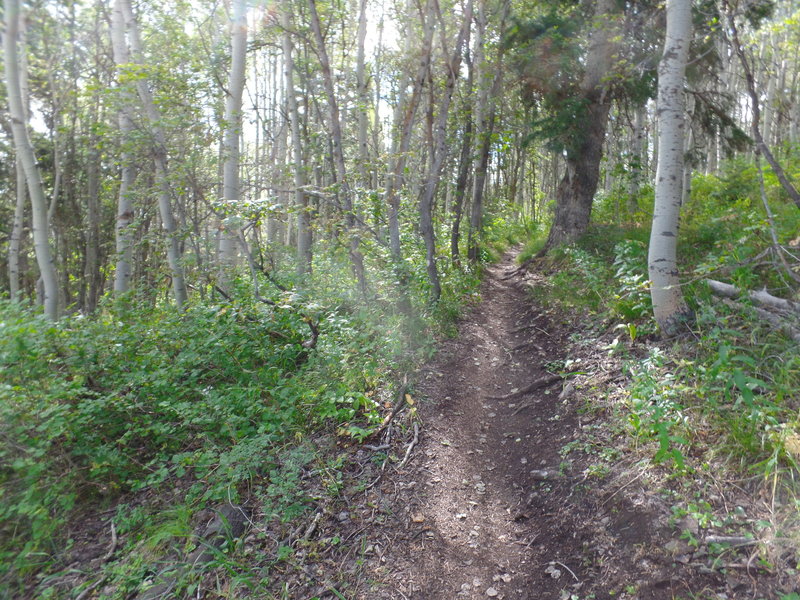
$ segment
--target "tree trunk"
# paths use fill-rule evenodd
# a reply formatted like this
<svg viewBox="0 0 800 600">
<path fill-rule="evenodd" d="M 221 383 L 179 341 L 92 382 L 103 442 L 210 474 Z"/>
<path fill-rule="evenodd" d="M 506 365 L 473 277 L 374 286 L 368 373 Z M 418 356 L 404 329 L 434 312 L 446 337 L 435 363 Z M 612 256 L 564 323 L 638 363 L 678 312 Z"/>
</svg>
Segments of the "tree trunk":
<svg viewBox="0 0 800 600">
<path fill-rule="evenodd" d="M 311 26 L 317 46 L 317 52 L 320 63 L 327 100 L 333 159 L 339 192 L 345 219 L 345 227 L 350 237 L 349 251 L 355 275 L 362 294 L 366 294 L 367 286 L 363 262 L 363 256 L 359 249 L 359 240 L 355 226 L 355 216 L 351 190 L 344 159 L 342 144 L 342 134 L 338 103 L 336 97 L 330 64 L 316 6 L 316 0 L 307 0 L 310 12 Z"/>
<path fill-rule="evenodd" d="M 571 242 L 581 236 L 589 227 L 593 200 L 597 187 L 610 105 L 610 100 L 607 96 L 608 83 L 606 79 L 612 65 L 616 29 L 614 15 L 617 10 L 616 0 L 596 0 L 595 21 L 586 58 L 586 66 L 580 89 L 581 97 L 585 104 L 585 114 L 581 117 L 586 126 L 583 137 L 575 147 L 567 150 L 565 173 L 557 189 L 554 220 L 542 254 L 559 245 Z"/>
<path fill-rule="evenodd" d="M 121 93 L 122 104 L 117 116 L 121 139 L 120 169 L 121 169 L 115 230 L 116 244 L 116 264 L 114 284 L 115 295 L 119 296 L 129 291 L 133 265 L 133 234 L 134 208 L 130 193 L 136 178 L 136 170 L 132 154 L 128 148 L 134 131 L 134 124 L 130 115 L 131 103 L 131 94 L 122 88 Z M 117 71 L 117 80 L 121 79 L 123 68 L 130 60 L 125 33 L 125 18 L 120 1 L 116 1 L 112 15 L 111 34 L 113 55 Z M 123 88 L 127 84 L 117 83 Z"/>
<path fill-rule="evenodd" d="M 477 261 L 479 253 L 479 240 L 483 227 L 483 200 L 496 114 L 497 102 L 503 78 L 503 59 L 506 45 L 500 44 L 495 64 L 490 66 L 485 58 L 482 38 L 485 34 L 486 18 L 484 0 L 479 0 L 478 25 L 480 44 L 476 44 L 476 76 L 478 88 L 478 99 L 475 116 L 475 154 L 473 158 L 473 180 L 469 235 L 468 240 L 468 258 L 472 261 Z M 506 0 L 502 6 L 502 13 L 499 30 L 501 39 L 504 34 L 510 8 L 510 0 Z M 490 88 L 485 88 L 490 74 L 492 78 Z M 482 69 L 477 67 L 483 65 Z"/>
<path fill-rule="evenodd" d="M 240 229 L 235 206 L 241 202 L 240 165 L 240 139 L 242 127 L 242 109 L 245 80 L 247 34 L 246 0 L 234 0 L 233 5 L 233 13 L 231 25 L 231 66 L 225 103 L 223 147 L 223 199 L 227 218 L 222 221 L 219 249 L 219 284 L 223 290 L 229 291 L 231 271 L 235 268 L 238 262 Z"/>
<path fill-rule="evenodd" d="M 366 14 L 367 0 L 359 0 L 359 11 L 357 37 L 356 75 L 357 95 L 357 105 L 356 110 L 357 116 L 358 167 L 360 185 L 368 188 L 371 182 L 369 165 L 368 132 L 368 109 L 370 101 L 368 90 L 368 85 L 365 73 L 365 43 L 367 31 L 367 18 Z"/>
<path fill-rule="evenodd" d="M 436 261 L 436 248 L 432 214 L 434 197 L 444 163 L 447 157 L 447 125 L 450 105 L 460 70 L 464 44 L 468 42 L 472 16 L 472 1 L 469 0 L 465 9 L 462 26 L 458 34 L 452 57 L 446 56 L 446 81 L 432 133 L 431 165 L 419 204 L 420 220 L 420 230 L 426 246 L 426 266 L 431 288 L 430 299 L 433 304 L 441 297 L 441 288 Z M 442 50 L 446 54 L 445 32 L 442 26 Z M 442 20 L 438 2 L 435 7 L 440 20 Z"/>
<path fill-rule="evenodd" d="M 400 199 L 398 194 L 410 147 L 415 116 L 424 84 L 430 64 L 432 41 L 434 30 L 432 0 L 428 0 L 424 14 L 423 37 L 417 70 L 414 77 L 411 95 L 407 100 L 399 102 L 395 112 L 394 137 L 399 133 L 399 142 L 393 143 L 384 196 L 388 206 L 388 218 L 390 242 L 390 249 L 394 261 L 399 265 L 402 260 L 400 240 L 399 215 Z M 403 93 L 401 97 L 405 98 L 405 81 L 400 88 Z M 412 48 L 409 35 L 407 39 L 407 48 Z"/>
<path fill-rule="evenodd" d="M 163 228 L 166 234 L 166 252 L 172 280 L 173 295 L 179 309 L 183 308 L 188 298 L 186 288 L 177 228 L 171 204 L 171 189 L 169 181 L 166 137 L 159 124 L 160 115 L 154 101 L 146 80 L 140 77 L 135 81 L 139 97 L 144 109 L 152 140 L 152 149 L 155 168 L 156 184 L 158 188 L 158 206 Z M 117 0 L 121 8 L 130 37 L 129 39 L 133 64 L 143 66 L 140 35 L 137 23 L 129 0 Z"/>
<path fill-rule="evenodd" d="M 644 167 L 646 158 L 645 145 L 645 128 L 646 107 L 643 103 L 635 108 L 634 124 L 631 145 L 632 149 L 631 170 L 628 194 L 628 205 L 627 207 L 630 219 L 639 210 L 638 199 L 644 174 Z"/>
<path fill-rule="evenodd" d="M 306 183 L 306 174 L 302 151 L 301 126 L 294 80 L 293 47 L 290 30 L 291 6 L 285 1 L 282 17 L 284 31 L 282 40 L 283 46 L 286 91 L 288 111 L 291 127 L 293 167 L 294 171 L 294 203 L 297 214 L 297 235 L 296 240 L 297 260 L 296 269 L 298 278 L 302 279 L 311 271 L 312 263 L 312 242 L 311 221 L 307 196 L 304 191 Z"/>
<path fill-rule="evenodd" d="M 478 0 L 478 5 L 476 19 L 476 36 L 473 57 L 473 63 L 476 91 L 473 114 L 474 118 L 474 126 L 472 160 L 473 179 L 467 247 L 468 260 L 475 261 L 478 257 L 478 236 L 481 228 L 483 215 L 482 207 L 483 189 L 484 178 L 480 176 L 484 142 L 487 127 L 486 118 L 489 91 L 491 70 L 487 64 L 484 48 L 487 24 L 486 5 L 486 0 Z"/>
<path fill-rule="evenodd" d="M 659 327 L 666 336 L 672 336 L 678 333 L 685 322 L 691 318 L 691 313 L 684 300 L 678 275 L 677 258 L 677 237 L 683 186 L 685 113 L 684 78 L 692 32 L 691 11 L 691 0 L 667 0 L 667 25 L 665 47 L 659 66 L 657 110 L 659 146 L 654 211 L 648 258 L 648 264 L 654 315 Z"/>
<path fill-rule="evenodd" d="M 46 201 L 41 177 L 27 128 L 27 122 L 22 95 L 17 44 L 20 17 L 19 0 L 5 0 L 5 15 L 6 27 L 4 39 L 4 62 L 9 111 L 15 149 L 24 171 L 31 201 L 34 249 L 43 285 L 43 303 L 46 316 L 54 321 L 59 315 L 59 304 L 57 275 L 49 243 L 49 227 Z"/>
<path fill-rule="evenodd" d="M 86 237 L 83 286 L 87 286 L 83 308 L 86 313 L 93 313 L 96 308 L 100 293 L 100 189 L 100 170 L 101 160 L 99 148 L 100 140 L 99 136 L 93 132 L 89 139 L 90 143 L 86 176 L 87 180 L 87 210 L 85 222 Z M 98 111 L 99 107 L 99 98 L 96 91 L 92 99 L 91 120 L 93 124 L 100 122 Z"/>
<path fill-rule="evenodd" d="M 10 297 L 13 301 L 20 301 L 22 297 L 20 270 L 20 251 L 23 231 L 25 207 L 27 199 L 27 184 L 21 160 L 17 157 L 15 161 L 16 185 L 16 200 L 11 232 L 9 239 L 8 262 Z"/>
<path fill-rule="evenodd" d="M 728 18 L 732 34 L 732 39 L 734 50 L 738 56 L 744 73 L 744 77 L 751 102 L 751 132 L 757 148 L 765 158 L 774 172 L 784 190 L 799 209 L 800 207 L 800 193 L 789 179 L 781 165 L 776 159 L 762 136 L 760 125 L 760 110 L 759 97 L 751 67 L 740 41 L 734 16 L 730 6 L 726 0 L 724 5 L 728 13 Z"/>
<path fill-rule="evenodd" d="M 454 194 L 453 219 L 451 230 L 450 243 L 451 257 L 454 264 L 460 264 L 460 228 L 463 212 L 465 196 L 469 181 L 470 153 L 472 146 L 472 138 L 473 124 L 471 103 L 468 99 L 464 104 L 462 119 L 465 123 L 462 138 L 462 145 L 459 159 L 456 186 Z M 467 90 L 472 90 L 473 74 L 472 61 L 468 58 L 468 77 L 466 85 Z"/>
</svg>

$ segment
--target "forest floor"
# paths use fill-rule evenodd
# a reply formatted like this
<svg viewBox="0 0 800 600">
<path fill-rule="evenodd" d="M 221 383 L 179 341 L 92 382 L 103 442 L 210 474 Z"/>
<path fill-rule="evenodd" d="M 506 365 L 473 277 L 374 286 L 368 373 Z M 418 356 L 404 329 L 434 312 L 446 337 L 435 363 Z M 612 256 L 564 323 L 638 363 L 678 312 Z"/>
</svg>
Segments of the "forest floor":
<svg viewBox="0 0 800 600">
<path fill-rule="evenodd" d="M 511 255 L 489 268 L 477 301 L 460 320 L 458 336 L 442 341 L 434 358 L 403 387 L 405 401 L 384 399 L 392 417 L 381 431 L 361 445 L 329 432 L 306 442 L 333 461 L 304 471 L 300 480 L 309 510 L 291 522 L 272 518 L 254 500 L 228 511 L 244 540 L 228 558 L 217 552 L 217 562 L 196 571 L 204 542 L 183 563 L 182 580 L 150 576 L 151 589 L 142 581 L 123 593 L 106 577 L 85 588 L 115 549 L 106 552 L 108 524 L 101 518 L 87 519 L 73 549 L 75 565 L 62 582 L 62 589 L 84 590 L 78 597 L 173 598 L 246 598 L 293 600 L 447 600 L 492 598 L 522 600 L 770 599 L 793 598 L 778 591 L 794 589 L 778 567 L 764 566 L 750 540 L 720 537 L 748 529 L 735 515 L 756 513 L 754 490 L 714 472 L 679 478 L 666 466 L 652 465 L 653 442 L 638 444 L 625 429 L 627 379 L 619 356 L 608 351 L 614 331 L 599 331 L 581 318 L 537 305 L 531 290 L 546 283 L 546 275 L 517 268 Z M 192 518 L 196 531 L 207 530 L 212 511 L 203 511 Z M 732 516 L 723 527 L 714 527 L 715 510 Z"/>
<path fill-rule="evenodd" d="M 295 572 L 308 586 L 290 576 L 291 568 L 283 572 L 286 598 L 358 598 L 366 600 L 540 599 L 544 600 L 716 598 L 777 598 L 772 579 L 748 565 L 748 548 L 710 555 L 702 537 L 709 532 L 691 515 L 676 518 L 668 473 L 661 477 L 641 452 L 626 450 L 625 434 L 609 430 L 608 412 L 591 408 L 593 396 L 608 406 L 622 390 L 621 363 L 602 348 L 603 340 L 588 337 L 585 324 L 534 305 L 529 289 L 540 276 L 517 269 L 510 256 L 488 270 L 479 301 L 462 320 L 458 337 L 443 342 L 434 361 L 418 373 L 413 411 L 399 422 L 386 454 L 365 445 L 354 454 L 360 476 L 366 480 L 378 475 L 366 489 L 344 490 L 345 503 L 327 513 L 315 535 L 335 535 L 342 547 L 315 561 L 312 555 L 294 557 L 308 566 Z M 734 488 L 718 490 L 717 501 L 736 503 Z M 382 467 L 380 458 L 394 453 L 394 467 Z M 552 377 L 572 371 L 573 377 Z"/>
</svg>

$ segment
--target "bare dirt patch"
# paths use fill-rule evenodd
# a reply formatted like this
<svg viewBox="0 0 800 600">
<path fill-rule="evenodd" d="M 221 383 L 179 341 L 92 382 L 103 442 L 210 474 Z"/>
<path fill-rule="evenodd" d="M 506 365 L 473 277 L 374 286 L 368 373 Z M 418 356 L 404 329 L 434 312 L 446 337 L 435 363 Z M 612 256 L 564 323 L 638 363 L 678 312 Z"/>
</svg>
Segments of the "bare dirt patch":
<svg viewBox="0 0 800 600">
<path fill-rule="evenodd" d="M 545 281 L 537 273 L 516 269 L 510 256 L 488 270 L 479 301 L 461 321 L 458 337 L 443 342 L 434 361 L 419 371 L 395 403 L 387 426 L 361 446 L 331 433 L 310 441 L 324 458 L 303 468 L 299 475 L 309 510 L 295 520 L 285 522 L 267 513 L 254 497 L 246 504 L 248 532 L 232 554 L 197 570 L 194 580 L 177 552 L 173 560 L 194 586 L 163 597 L 215 598 L 391 600 L 446 600 L 495 598 L 513 600 L 668 599 L 779 599 L 790 586 L 777 568 L 764 567 L 749 541 L 714 553 L 709 542 L 718 533 L 689 515 L 676 515 L 673 507 L 682 491 L 666 470 L 652 467 L 647 448 L 635 449 L 609 412 L 623 395 L 627 382 L 619 360 L 602 348 L 612 339 L 597 339 L 582 320 L 536 306 L 529 290 Z M 73 569 L 62 587 L 75 590 L 114 553 L 106 534 L 111 510 L 74 538 Z M 735 484 L 708 478 L 715 487 L 704 496 L 730 513 L 740 505 L 750 514 L 754 498 Z M 193 516 L 199 536 L 210 515 Z M 95 592 L 114 593 L 101 577 Z M 145 584 L 132 584 L 130 598 Z M 153 569 L 142 576 L 156 579 Z"/>
<path fill-rule="evenodd" d="M 754 573 L 705 569 L 696 559 L 698 553 L 677 537 L 693 523 L 674 523 L 668 503 L 633 461 L 620 455 L 606 472 L 595 471 L 596 448 L 591 448 L 586 431 L 602 427 L 603 415 L 584 410 L 583 387 L 612 389 L 622 377 L 618 366 L 594 345 L 580 344 L 584 324 L 533 306 L 528 290 L 532 275 L 518 272 L 509 258 L 490 269 L 482 290 L 482 300 L 462 322 L 458 338 L 444 342 L 436 360 L 421 372 L 415 395 L 424 399 L 419 406 L 420 434 L 404 470 L 391 472 L 367 493 L 366 501 L 386 516 L 362 531 L 366 551 L 362 557 L 357 597 L 367 599 L 572 599 L 633 598 L 639 599 L 772 597 Z M 579 369 L 591 361 L 593 377 L 583 377 L 578 390 L 570 377 L 554 380 L 553 375 Z M 563 367 L 570 357 L 574 366 Z"/>
</svg>

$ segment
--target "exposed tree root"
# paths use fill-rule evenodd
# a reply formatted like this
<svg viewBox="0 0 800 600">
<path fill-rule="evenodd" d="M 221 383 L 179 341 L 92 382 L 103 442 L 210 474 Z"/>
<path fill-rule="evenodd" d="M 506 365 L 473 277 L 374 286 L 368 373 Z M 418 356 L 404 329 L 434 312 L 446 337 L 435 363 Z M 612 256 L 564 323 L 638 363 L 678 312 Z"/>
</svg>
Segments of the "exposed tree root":
<svg viewBox="0 0 800 600">
<path fill-rule="evenodd" d="M 505 395 L 497 396 L 487 396 L 486 399 L 497 400 L 506 400 L 515 398 L 532 392 L 540 388 L 549 386 L 563 379 L 562 375 L 549 375 L 535 381 L 523 388 L 514 392 Z"/>
</svg>

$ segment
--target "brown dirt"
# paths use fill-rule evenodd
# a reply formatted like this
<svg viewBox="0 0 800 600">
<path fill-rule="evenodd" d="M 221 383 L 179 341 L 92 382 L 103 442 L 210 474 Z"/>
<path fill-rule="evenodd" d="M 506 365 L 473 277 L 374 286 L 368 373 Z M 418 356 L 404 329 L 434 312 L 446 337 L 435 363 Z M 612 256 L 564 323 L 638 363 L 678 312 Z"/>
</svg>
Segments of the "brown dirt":
<svg viewBox="0 0 800 600">
<path fill-rule="evenodd" d="M 341 467 L 309 470 L 302 477 L 315 510 L 300 521 L 280 524 L 267 518 L 260 507 L 253 504 L 251 527 L 232 567 L 207 570 L 193 597 L 325 600 L 472 600 L 488 598 L 527 600 L 771 599 L 792 588 L 780 574 L 760 569 L 751 548 L 710 555 L 701 540 L 710 531 L 691 518 L 673 519 L 671 506 L 685 490 L 649 462 L 653 449 L 632 447 L 629 436 L 609 417 L 615 403 L 623 410 L 625 381 L 620 361 L 602 348 L 611 340 L 589 335 L 588 323 L 536 306 L 529 291 L 545 281 L 535 274 L 516 269 L 510 256 L 488 270 L 479 301 L 461 322 L 458 337 L 442 342 L 434 361 L 419 372 L 409 387 L 413 405 L 400 412 L 380 437 L 361 446 L 345 445 L 342 438 L 326 435 L 315 441 L 326 456 L 337 457 Z M 104 560 L 108 513 L 82 536 L 75 536 L 76 565 L 100 567 Z M 732 514 L 731 507 L 753 505 L 738 484 L 713 480 L 709 500 Z M 678 536 L 687 530 L 701 543 L 693 547 Z M 74 590 L 84 577 L 75 576 L 63 582 Z M 552 380 L 561 370 L 577 373 L 564 380 Z M 534 382 L 544 382 L 530 393 L 521 393 Z M 235 576 L 246 577 L 249 585 L 234 584 Z M 200 528 L 203 514 L 194 518 Z"/>
<path fill-rule="evenodd" d="M 669 599 L 683 597 L 756 598 L 756 577 L 742 573 L 704 573 L 678 534 L 693 523 L 671 523 L 669 506 L 626 457 L 618 457 L 609 473 L 595 477 L 596 448 L 572 453 L 561 452 L 567 444 L 584 444 L 599 415 L 587 412 L 581 398 L 583 389 L 602 387 L 610 391 L 621 377 L 618 363 L 610 363 L 596 344 L 580 359 L 581 332 L 586 325 L 534 307 L 529 294 L 531 274 L 519 274 L 510 257 L 490 269 L 482 290 L 482 300 L 463 321 L 457 338 L 443 343 L 435 361 L 421 372 L 416 389 L 420 434 L 405 468 L 388 473 L 364 498 L 372 513 L 360 512 L 369 526 L 359 529 L 362 550 L 357 569 L 359 582 L 353 590 L 350 576 L 330 573 L 356 598 L 433 600 L 482 598 L 577 600 L 593 598 Z M 581 385 L 560 381 L 527 394 L 507 396 L 558 371 L 569 353 L 585 367 L 591 361 L 594 378 L 583 376 Z M 395 451 L 399 460 L 404 455 L 402 446 Z M 330 597 L 323 588 L 318 589 L 321 598 Z M 405 443 L 412 437 L 407 425 Z"/>
</svg>

